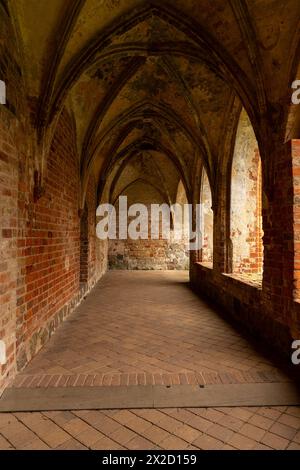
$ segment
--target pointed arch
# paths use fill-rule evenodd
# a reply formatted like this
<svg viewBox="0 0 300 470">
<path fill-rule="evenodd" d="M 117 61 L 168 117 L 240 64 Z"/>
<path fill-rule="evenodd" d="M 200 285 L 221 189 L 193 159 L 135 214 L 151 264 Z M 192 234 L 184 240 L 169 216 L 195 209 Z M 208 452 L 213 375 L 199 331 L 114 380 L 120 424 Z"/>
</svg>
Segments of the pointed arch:
<svg viewBox="0 0 300 470">
<path fill-rule="evenodd" d="M 258 145 L 251 123 L 245 109 L 242 109 L 237 130 L 231 168 L 230 201 L 230 232 L 232 255 L 232 273 L 262 281 L 263 258 L 262 229 L 262 178 L 261 163 Z"/>
<path fill-rule="evenodd" d="M 208 263 L 211 267 L 213 263 L 213 229 L 214 217 L 212 207 L 212 193 L 208 177 L 204 167 L 202 169 L 201 181 L 200 194 L 200 222 L 201 242 L 201 246 L 199 256 L 199 260 L 203 263 Z"/>
</svg>

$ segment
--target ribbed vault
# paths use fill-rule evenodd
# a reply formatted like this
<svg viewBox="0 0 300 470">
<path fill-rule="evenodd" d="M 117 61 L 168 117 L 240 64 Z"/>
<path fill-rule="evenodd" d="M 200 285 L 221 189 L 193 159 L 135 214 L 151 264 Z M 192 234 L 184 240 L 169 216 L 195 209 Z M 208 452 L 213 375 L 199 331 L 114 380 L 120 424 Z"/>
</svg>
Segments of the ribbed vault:
<svg viewBox="0 0 300 470">
<path fill-rule="evenodd" d="M 21 71 L 25 100 L 29 100 L 34 154 L 41 184 L 47 169 L 47 156 L 57 121 L 64 107 L 73 115 L 78 155 L 80 161 L 82 190 L 78 205 L 83 208 L 89 179 L 92 174 L 98 183 L 98 199 L 111 197 L 126 164 L 141 155 L 159 153 L 177 169 L 177 182 L 181 178 L 190 201 L 198 194 L 201 168 L 205 168 L 214 198 L 221 177 L 218 168 L 227 168 L 227 163 L 232 157 L 232 145 L 242 105 L 248 113 L 260 148 L 266 193 L 272 184 L 273 163 L 270 159 L 273 135 L 281 136 L 281 140 L 296 136 L 299 129 L 299 111 L 290 104 L 286 92 L 287 86 L 296 76 L 299 64 L 299 22 L 300 6 L 298 0 L 277 1 L 203 0 L 150 1 L 136 0 L 54 0 L 47 3 L 30 0 L 2 0 L 1 4 L 11 21 L 22 63 L 17 64 Z M 153 158 L 159 175 L 162 171 L 160 160 Z M 11 90 L 9 98 L 14 110 L 18 111 Z M 4 78 L 7 71 L 4 62 L 0 67 Z M 279 133 L 278 127 L 283 121 L 285 125 Z M 148 182 L 160 186 L 159 177 L 156 182 Z M 168 186 L 164 191 L 173 192 Z"/>
</svg>

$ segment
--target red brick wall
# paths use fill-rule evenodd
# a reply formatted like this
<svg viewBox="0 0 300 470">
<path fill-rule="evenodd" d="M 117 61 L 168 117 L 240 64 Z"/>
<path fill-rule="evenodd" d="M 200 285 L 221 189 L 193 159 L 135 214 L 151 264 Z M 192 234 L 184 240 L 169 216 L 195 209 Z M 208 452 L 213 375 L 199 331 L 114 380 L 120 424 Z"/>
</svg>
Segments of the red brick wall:
<svg viewBox="0 0 300 470">
<path fill-rule="evenodd" d="M 29 360 L 48 338 L 54 328 L 53 318 L 58 315 L 60 319 L 68 312 L 68 307 L 78 293 L 79 279 L 79 232 L 78 199 L 79 177 L 77 154 L 75 150 L 74 131 L 68 116 L 65 112 L 59 122 L 53 140 L 47 162 L 47 168 L 44 185 L 44 195 L 35 203 L 31 191 L 23 194 L 20 186 L 20 199 L 23 199 L 22 210 L 19 219 L 18 257 L 20 268 L 17 293 L 18 317 L 17 339 L 18 367 L 21 368 Z M 20 173 L 20 182 L 27 177 Z"/>
<path fill-rule="evenodd" d="M 292 152 L 291 141 L 277 148 L 273 155 L 274 167 L 274 188 L 263 201 L 264 256 L 263 289 L 263 310 L 265 314 L 284 325 L 293 328 L 292 323 L 293 323 L 292 314 L 294 308 L 293 299 L 294 257 L 294 246 L 293 242 L 294 234 L 293 220 L 294 200 L 292 157 Z"/>
<path fill-rule="evenodd" d="M 62 320 L 71 312 L 106 269 L 106 244 L 98 241 L 95 235 L 96 184 L 92 177 L 89 183 L 86 201 L 88 212 L 88 281 L 84 289 L 80 288 L 80 219 L 78 211 L 79 191 L 79 165 L 75 144 L 75 132 L 71 120 L 65 111 L 58 123 L 47 160 L 47 168 L 43 184 L 43 194 L 38 200 L 34 201 L 34 169 L 33 160 L 30 153 L 22 153 L 22 148 L 26 149 L 26 141 L 20 130 L 16 118 L 10 116 L 6 109 L 2 108 L 0 124 L 0 221 L 1 225 L 0 240 L 1 259 L 0 264 L 0 339 L 5 339 L 8 361 L 1 369 L 0 382 L 0 393 L 11 380 L 17 369 L 21 370 L 45 343 Z M 17 140 L 24 143 L 16 148 L 14 144 Z"/>
<path fill-rule="evenodd" d="M 226 312 L 242 323 L 257 337 L 261 337 L 270 344 L 270 348 L 277 348 L 290 356 L 292 339 L 298 339 L 300 334 L 300 303 L 296 297 L 298 286 L 298 267 L 299 261 L 298 252 L 300 236 L 297 232 L 299 211 L 297 195 L 299 161 L 298 156 L 299 146 L 298 142 L 293 141 L 277 147 L 272 156 L 274 163 L 274 173 L 273 186 L 264 186 L 265 193 L 262 206 L 264 238 L 264 258 L 263 281 L 261 287 L 256 286 L 254 282 L 238 279 L 231 275 L 222 273 L 226 254 L 225 246 L 226 240 L 219 238 L 217 247 L 218 263 L 214 263 L 214 269 L 208 269 L 198 263 L 192 263 L 190 268 L 192 286 L 196 290 L 216 303 L 222 306 L 222 311 Z M 221 209 L 216 212 L 215 231 L 221 231 L 224 219 L 222 199 L 216 202 Z M 266 164 L 265 171 L 272 171 Z"/>
<path fill-rule="evenodd" d="M 89 257 L 89 249 L 88 226 L 88 209 L 86 203 L 82 211 L 80 221 L 80 283 L 88 283 Z"/>
<path fill-rule="evenodd" d="M 291 143 L 291 148 L 293 163 L 293 172 L 294 194 L 294 257 L 294 296 L 295 300 L 300 301 L 300 140 L 293 140 Z M 300 324 L 300 317 L 299 319 L 299 326 Z"/>
<path fill-rule="evenodd" d="M 16 370 L 16 309 L 18 278 L 17 251 L 18 221 L 18 194 L 19 164 L 21 155 L 26 151 L 27 145 L 22 129 L 23 124 L 26 118 L 24 94 L 24 87 L 19 54 L 19 49 L 16 44 L 14 30 L 9 16 L 4 8 L 0 6 L 0 79 L 6 83 L 6 105 L 0 105 L 0 341 L 4 342 L 7 360 L 5 364 L 0 366 L 0 396 L 4 387 L 8 385 Z M 22 116 L 22 122 L 18 121 L 17 116 Z"/>
<path fill-rule="evenodd" d="M 87 188 L 85 210 L 82 217 L 86 218 L 84 225 L 84 229 L 81 235 L 81 250 L 83 274 L 81 281 L 86 284 L 86 286 L 82 285 L 83 291 L 93 286 L 96 281 L 107 269 L 107 243 L 99 240 L 96 235 L 96 220 L 97 198 L 97 188 L 95 179 L 92 174 L 89 178 Z"/>
<path fill-rule="evenodd" d="M 88 238 L 89 242 L 88 257 L 88 276 L 89 282 L 93 282 L 97 273 L 96 272 L 96 251 L 97 247 L 96 230 L 96 197 L 97 199 L 96 190 L 96 182 L 92 174 L 89 179 L 88 184 L 86 198 L 86 202 L 88 209 Z"/>
<path fill-rule="evenodd" d="M 4 108 L 0 106 L 0 340 L 4 341 L 6 348 L 6 354 L 7 360 L 6 364 L 0 366 L 0 396 L 2 390 L 9 382 L 15 373 L 15 358 L 16 306 L 17 268 L 17 213 L 18 209 L 17 200 L 18 176 L 18 164 L 17 151 L 15 145 L 15 119 Z"/>
</svg>

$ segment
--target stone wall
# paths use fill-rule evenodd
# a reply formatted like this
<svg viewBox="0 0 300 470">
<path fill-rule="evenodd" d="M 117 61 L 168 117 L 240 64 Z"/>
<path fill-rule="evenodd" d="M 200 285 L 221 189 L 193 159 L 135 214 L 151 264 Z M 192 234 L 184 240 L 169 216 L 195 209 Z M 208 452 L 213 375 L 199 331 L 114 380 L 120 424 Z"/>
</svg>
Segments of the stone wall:
<svg viewBox="0 0 300 470">
<path fill-rule="evenodd" d="M 153 270 L 184 270 L 189 268 L 189 262 L 188 241 L 184 235 L 181 239 L 174 239 L 174 232 L 171 228 L 169 238 L 163 237 L 162 223 L 162 219 L 160 219 L 157 236 L 159 238 L 155 239 L 151 236 L 151 204 L 144 204 L 148 212 L 148 227 L 141 227 L 140 230 L 143 237 L 136 240 L 129 237 L 126 239 L 119 239 L 119 231 L 117 226 L 117 239 L 109 241 L 108 257 L 108 261 L 110 269 L 122 269 Z M 127 234 L 131 222 L 135 220 L 135 217 L 128 216 Z M 118 207 L 116 211 L 117 217 L 119 221 Z M 163 219 L 169 222 L 171 227 L 171 219 Z"/>
<path fill-rule="evenodd" d="M 202 243 L 201 249 L 199 254 L 199 258 L 202 262 L 211 263 L 212 265 L 213 259 L 213 219 L 212 202 L 211 191 L 208 179 L 207 174 L 204 167 L 202 171 L 200 200 L 201 206 L 200 221 L 201 225 Z"/>
<path fill-rule="evenodd" d="M 232 272 L 244 275 L 254 275 L 262 277 L 262 265 L 263 257 L 262 238 L 261 187 L 261 169 L 260 158 L 257 141 L 250 121 L 245 111 L 243 109 L 239 122 L 236 138 L 232 164 L 230 186 L 231 191 L 230 204 L 230 238 L 232 253 Z"/>
<path fill-rule="evenodd" d="M 109 243 L 109 254 L 108 256 L 110 269 L 122 269 L 153 270 L 181 270 L 188 269 L 189 263 L 188 252 L 184 243 L 169 242 L 168 240 L 111 240 Z"/>
</svg>

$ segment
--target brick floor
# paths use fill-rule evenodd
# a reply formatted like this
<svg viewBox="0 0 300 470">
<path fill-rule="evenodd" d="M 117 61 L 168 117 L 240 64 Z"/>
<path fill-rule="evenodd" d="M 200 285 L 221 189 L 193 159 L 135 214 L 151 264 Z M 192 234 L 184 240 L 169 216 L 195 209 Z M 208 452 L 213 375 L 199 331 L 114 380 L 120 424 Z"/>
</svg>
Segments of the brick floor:
<svg viewBox="0 0 300 470">
<path fill-rule="evenodd" d="M 285 381 L 290 380 L 288 375 L 264 353 L 193 293 L 188 287 L 186 272 L 109 272 L 81 305 L 58 330 L 45 347 L 17 377 L 14 386 L 41 387 L 68 386 L 111 386 L 141 384 L 215 383 Z M 0 414 L 0 449 L 220 449 L 300 449 L 300 407 L 242 407 L 161 409 L 57 411 Z"/>
<path fill-rule="evenodd" d="M 102 449 L 106 450 L 121 449 L 164 449 L 296 449 L 300 450 L 300 407 L 244 408 L 229 408 L 167 409 L 148 410 L 64 411 L 0 414 L 0 449 Z M 270 429 L 266 429 L 266 422 L 262 418 L 261 412 L 273 412 L 273 418 L 269 418 L 267 423 Z M 290 424 L 282 424 L 282 419 L 286 422 L 291 419 Z M 237 419 L 236 414 L 243 416 L 243 420 Z"/>
<path fill-rule="evenodd" d="M 179 271 L 109 271 L 82 304 L 56 332 L 44 348 L 16 378 L 14 386 L 18 387 L 91 386 L 110 386 L 142 384 L 219 383 L 268 382 L 289 380 L 288 375 L 284 372 L 254 345 L 189 289 L 187 272 Z"/>
</svg>

